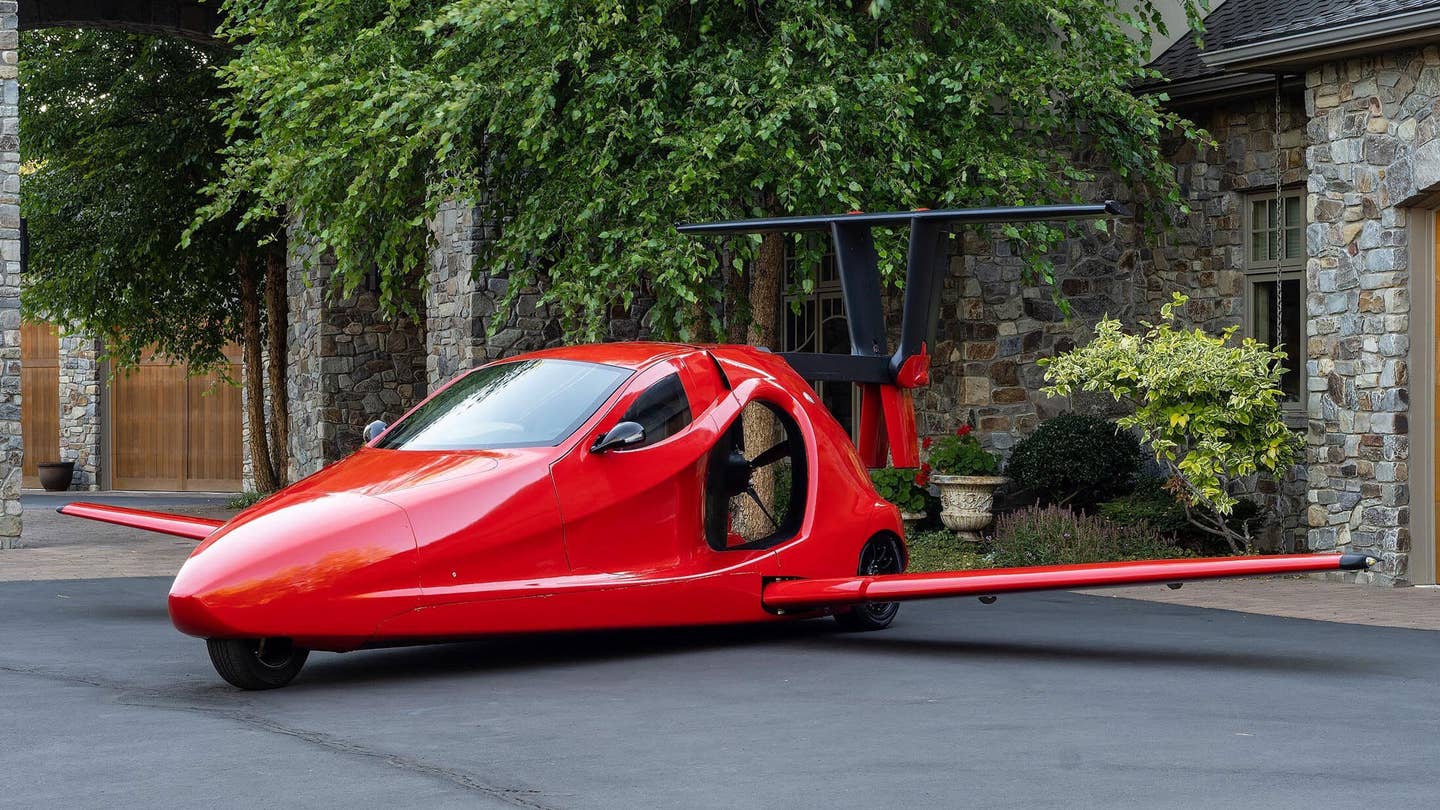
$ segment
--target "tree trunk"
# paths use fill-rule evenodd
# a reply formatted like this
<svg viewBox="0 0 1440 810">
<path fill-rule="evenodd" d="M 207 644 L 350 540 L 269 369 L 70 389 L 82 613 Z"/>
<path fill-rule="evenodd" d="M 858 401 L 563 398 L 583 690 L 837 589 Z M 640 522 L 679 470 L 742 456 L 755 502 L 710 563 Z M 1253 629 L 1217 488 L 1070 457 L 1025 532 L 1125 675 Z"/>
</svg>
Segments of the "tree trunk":
<svg viewBox="0 0 1440 810">
<path fill-rule="evenodd" d="M 270 441 L 269 451 L 277 487 L 285 487 L 288 478 L 289 434 L 287 374 L 288 368 L 287 341 L 288 318 L 287 269 L 283 252 L 271 249 L 266 256 L 265 287 L 269 391 L 271 407 Z"/>
<path fill-rule="evenodd" d="M 771 233 L 765 235 L 759 249 L 750 280 L 748 343 L 776 351 L 784 349 L 778 342 L 781 307 L 780 297 L 784 266 L 785 238 L 783 234 Z M 764 509 L 747 502 L 740 517 L 747 539 L 757 539 L 777 529 L 765 515 L 765 511 L 774 512 L 776 476 L 774 466 L 756 471 L 751 480 Z M 752 458 L 770 448 L 777 441 L 777 426 L 773 415 L 762 408 L 752 407 L 745 412 L 743 429 L 746 457 Z M 762 531 L 756 531 L 761 526 L 768 527 Z"/>
<path fill-rule="evenodd" d="M 242 257 L 238 268 L 242 319 L 242 344 L 246 409 L 250 456 L 256 489 L 263 494 L 278 490 L 278 481 L 271 461 L 265 415 L 265 388 L 263 379 L 262 338 L 259 292 L 262 271 L 254 265 L 249 257 Z"/>
</svg>

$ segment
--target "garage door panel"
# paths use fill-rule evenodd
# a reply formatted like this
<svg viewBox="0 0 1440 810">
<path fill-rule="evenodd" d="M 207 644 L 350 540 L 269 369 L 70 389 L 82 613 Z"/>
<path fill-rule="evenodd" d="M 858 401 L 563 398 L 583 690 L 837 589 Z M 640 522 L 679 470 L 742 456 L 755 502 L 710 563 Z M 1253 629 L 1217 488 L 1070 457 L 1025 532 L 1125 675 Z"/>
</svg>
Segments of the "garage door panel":
<svg viewBox="0 0 1440 810">
<path fill-rule="evenodd" d="M 240 389 L 232 385 L 218 382 L 218 374 L 190 378 L 185 366 L 168 364 L 152 356 L 127 373 L 117 375 L 112 384 L 111 484 L 115 489 L 201 491 L 239 491 L 243 474 Z M 239 378 L 239 366 L 231 366 L 231 378 Z"/>
<path fill-rule="evenodd" d="M 189 379 L 188 384 L 189 411 L 188 416 L 187 480 L 190 489 L 235 489 L 243 474 L 242 433 L 239 421 L 242 405 L 241 391 L 237 386 L 219 381 L 219 376 L 213 374 Z M 232 378 L 239 375 L 240 369 L 236 367 L 231 370 Z"/>
<path fill-rule="evenodd" d="M 23 323 L 21 333 L 21 356 L 22 432 L 24 452 L 22 471 L 22 486 L 38 487 L 38 462 L 59 460 L 58 343 L 58 338 L 51 325 L 39 323 Z"/>
</svg>

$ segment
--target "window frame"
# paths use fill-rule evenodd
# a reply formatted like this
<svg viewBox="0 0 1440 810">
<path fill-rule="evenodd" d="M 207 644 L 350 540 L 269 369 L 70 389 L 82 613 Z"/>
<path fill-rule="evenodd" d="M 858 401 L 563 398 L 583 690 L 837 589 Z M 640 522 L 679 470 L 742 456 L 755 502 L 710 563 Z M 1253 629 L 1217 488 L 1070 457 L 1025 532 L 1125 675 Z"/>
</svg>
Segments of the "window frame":
<svg viewBox="0 0 1440 810">
<path fill-rule="evenodd" d="M 1243 195 L 1241 224 L 1241 271 L 1243 276 L 1242 301 L 1242 335 L 1273 345 L 1274 335 L 1258 335 L 1255 330 L 1256 302 L 1256 285 L 1269 283 L 1295 281 L 1297 288 L 1298 343 L 1291 357 L 1287 358 L 1287 365 L 1294 365 L 1297 372 L 1297 388 L 1294 399 L 1286 398 L 1280 403 L 1286 411 L 1301 412 L 1305 410 L 1308 377 L 1307 372 L 1308 358 L 1306 354 L 1308 313 L 1306 280 L 1308 259 L 1305 243 L 1307 227 L 1306 192 L 1303 187 L 1291 186 L 1281 190 L 1282 205 L 1277 220 L 1280 233 L 1297 228 L 1287 228 L 1284 222 L 1284 205 L 1293 199 L 1299 212 L 1298 239 L 1300 254 L 1289 258 L 1282 256 L 1260 260 L 1254 259 L 1255 239 L 1260 235 L 1266 239 L 1268 258 L 1269 234 L 1278 232 L 1267 227 L 1257 232 L 1254 211 L 1256 203 L 1275 203 L 1274 189 Z M 1278 239 L 1275 252 L 1280 253 Z M 1287 235 L 1285 245 L 1291 244 Z"/>
</svg>

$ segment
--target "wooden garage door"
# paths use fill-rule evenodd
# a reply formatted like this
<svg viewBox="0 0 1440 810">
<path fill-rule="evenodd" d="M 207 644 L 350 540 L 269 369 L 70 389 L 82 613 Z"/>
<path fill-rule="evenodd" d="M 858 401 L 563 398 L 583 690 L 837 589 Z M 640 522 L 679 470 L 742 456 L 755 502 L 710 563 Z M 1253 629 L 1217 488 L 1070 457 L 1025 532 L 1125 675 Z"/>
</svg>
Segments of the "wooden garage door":
<svg viewBox="0 0 1440 810">
<path fill-rule="evenodd" d="M 240 491 L 243 476 L 241 394 L 235 385 L 217 384 L 217 374 L 190 378 L 185 367 L 152 357 L 125 373 L 117 374 L 111 385 L 111 487 L 123 490 Z M 231 377 L 238 380 L 242 370 L 232 351 Z"/>
<path fill-rule="evenodd" d="M 23 323 L 21 331 L 21 349 L 22 361 L 21 384 L 22 388 L 21 413 L 24 459 L 22 471 L 22 486 L 39 487 L 37 465 L 41 461 L 59 461 L 58 352 L 58 337 L 49 324 Z"/>
</svg>

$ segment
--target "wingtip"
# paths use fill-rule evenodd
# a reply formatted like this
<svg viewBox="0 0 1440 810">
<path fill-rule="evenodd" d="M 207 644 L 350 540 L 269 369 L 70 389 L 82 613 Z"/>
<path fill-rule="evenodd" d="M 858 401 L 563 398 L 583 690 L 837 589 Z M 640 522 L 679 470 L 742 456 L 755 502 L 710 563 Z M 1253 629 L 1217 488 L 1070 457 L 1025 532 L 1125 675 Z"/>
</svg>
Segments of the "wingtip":
<svg viewBox="0 0 1440 810">
<path fill-rule="evenodd" d="M 1378 563 L 1378 559 L 1368 555 L 1355 553 L 1347 553 L 1340 556 L 1339 569 L 1348 571 L 1355 570 L 1367 570 Z"/>
</svg>

